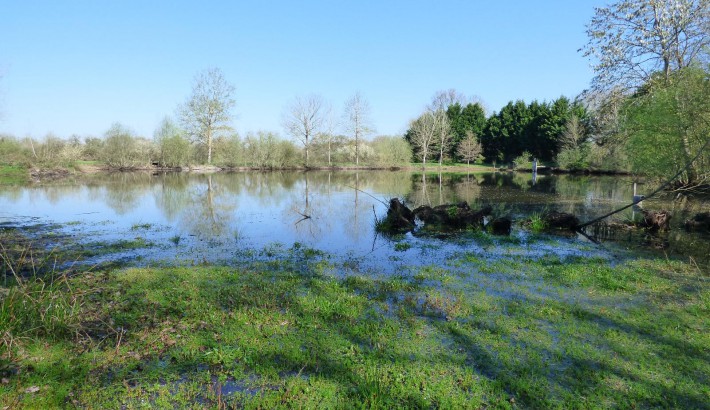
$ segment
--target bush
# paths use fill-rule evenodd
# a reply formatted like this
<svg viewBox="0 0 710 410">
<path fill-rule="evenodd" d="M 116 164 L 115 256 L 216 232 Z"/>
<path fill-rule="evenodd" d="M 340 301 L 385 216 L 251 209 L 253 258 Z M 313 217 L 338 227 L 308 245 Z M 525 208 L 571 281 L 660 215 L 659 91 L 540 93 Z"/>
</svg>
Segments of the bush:
<svg viewBox="0 0 710 410">
<path fill-rule="evenodd" d="M 228 137 L 218 137 L 213 140 L 213 162 L 218 165 L 232 167 L 243 165 L 244 157 L 244 147 L 239 137 L 236 134 Z M 205 146 L 203 144 L 198 146 L 200 148 L 197 153 L 197 155 L 201 161 L 199 162 L 205 162 L 206 156 Z"/>
<path fill-rule="evenodd" d="M 103 161 L 109 166 L 119 168 L 133 168 L 150 165 L 150 154 L 151 146 L 150 142 L 142 138 L 138 138 L 133 135 L 132 131 L 118 123 L 114 123 L 111 127 L 105 134 L 106 138 L 102 156 Z"/>
<path fill-rule="evenodd" d="M 0 163 L 10 165 L 22 165 L 29 162 L 30 152 L 24 149 L 21 143 L 13 137 L 6 135 L 0 135 Z"/>
<path fill-rule="evenodd" d="M 589 159 L 590 155 L 590 148 L 589 144 L 583 144 L 574 148 L 568 148 L 564 149 L 557 155 L 556 160 L 559 166 L 564 169 L 571 170 L 585 170 L 590 168 L 590 163 Z"/>
<path fill-rule="evenodd" d="M 413 153 L 410 145 L 403 137 L 397 136 L 379 136 L 374 139 L 371 144 L 370 144 L 374 151 L 374 161 L 376 165 L 383 166 L 390 166 L 407 165 L 412 161 Z"/>
<path fill-rule="evenodd" d="M 169 118 L 165 118 L 154 134 L 154 138 L 156 153 L 155 155 L 158 163 L 162 166 L 171 167 L 178 167 L 189 164 L 191 156 L 191 146 L 189 141 L 186 137 L 184 131 L 172 122 Z"/>
<path fill-rule="evenodd" d="M 513 164 L 515 169 L 531 169 L 532 167 L 532 156 L 529 152 L 525 151 L 522 154 L 513 160 Z"/>
</svg>

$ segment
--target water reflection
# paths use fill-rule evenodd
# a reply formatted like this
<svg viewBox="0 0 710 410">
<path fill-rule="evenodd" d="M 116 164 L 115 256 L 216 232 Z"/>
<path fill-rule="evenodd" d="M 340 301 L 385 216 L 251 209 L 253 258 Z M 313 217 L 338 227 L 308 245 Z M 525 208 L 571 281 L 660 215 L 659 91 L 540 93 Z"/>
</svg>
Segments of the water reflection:
<svg viewBox="0 0 710 410">
<path fill-rule="evenodd" d="M 80 221 L 88 224 L 111 221 L 111 234 L 138 235 L 133 229 L 136 224 L 150 224 L 153 228 L 141 234 L 158 243 L 166 243 L 172 236 L 195 237 L 189 248 L 207 259 L 212 254 L 233 252 L 236 238 L 246 245 L 258 247 L 278 242 L 288 245 L 299 242 L 334 253 L 366 254 L 373 249 L 373 240 L 377 240 L 373 227 L 374 215 L 383 216 L 388 198 L 402 197 L 409 206 L 436 205 L 466 201 L 473 207 L 492 205 L 495 216 L 508 216 L 516 220 L 527 218 L 531 213 L 552 210 L 573 213 L 584 222 L 629 203 L 633 196 L 633 184 L 630 178 L 608 177 L 538 175 L 519 173 L 452 174 L 363 171 L 319 171 L 315 172 L 259 172 L 203 174 L 171 173 L 155 175 L 148 173 L 121 173 L 91 176 L 81 180 L 65 180 L 46 185 L 0 188 L 0 222 L 20 215 L 38 217 L 61 223 Z M 665 198 L 644 200 L 645 209 L 668 209 L 674 212 L 673 231 L 660 241 L 666 248 L 700 246 L 707 253 L 707 240 L 676 229 L 685 220 L 704 206 L 696 201 L 681 203 Z M 639 241 L 627 232 L 615 232 L 603 227 L 596 227 L 594 233 L 603 238 Z M 618 221 L 632 220 L 639 210 L 631 209 L 614 217 Z M 391 254 L 380 254 L 385 260 Z"/>
</svg>

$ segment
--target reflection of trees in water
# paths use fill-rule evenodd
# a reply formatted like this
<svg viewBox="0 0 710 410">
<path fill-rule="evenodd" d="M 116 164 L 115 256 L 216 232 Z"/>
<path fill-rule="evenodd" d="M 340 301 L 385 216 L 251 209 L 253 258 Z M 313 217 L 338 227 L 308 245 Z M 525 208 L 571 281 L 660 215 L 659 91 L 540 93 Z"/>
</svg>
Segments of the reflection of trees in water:
<svg viewBox="0 0 710 410">
<path fill-rule="evenodd" d="M 311 171 L 298 174 L 299 179 L 294 185 L 294 189 L 289 192 L 289 205 L 284 211 L 284 221 L 287 226 L 291 226 L 296 234 L 315 239 L 329 232 L 343 232 L 351 241 L 359 241 L 363 232 L 369 232 L 374 220 L 372 212 L 373 206 L 384 207 L 380 202 L 388 200 L 377 192 L 393 192 L 383 187 L 396 187 L 395 192 L 405 192 L 411 189 L 408 173 L 365 171 Z M 307 215 L 311 218 L 303 219 L 302 215 Z"/>
<path fill-rule="evenodd" d="M 16 201 L 21 198 L 23 193 L 26 188 L 18 186 L 3 186 L 0 191 L 0 197 L 5 198 L 11 201 Z"/>
<path fill-rule="evenodd" d="M 119 215 L 122 215 L 135 209 L 138 205 L 138 199 L 150 188 L 152 175 L 148 173 L 115 173 L 106 178 L 106 191 L 104 199 L 105 203 Z"/>
<path fill-rule="evenodd" d="M 227 229 L 234 224 L 235 212 L 237 205 L 235 196 L 230 194 L 211 174 L 197 176 L 197 183 L 192 183 L 187 191 L 185 206 L 181 215 L 181 220 L 184 228 L 199 237 L 208 238 L 222 237 L 232 232 Z"/>
<path fill-rule="evenodd" d="M 414 207 L 422 205 L 434 206 L 451 203 L 457 203 L 465 201 L 472 205 L 479 201 L 481 193 L 481 188 L 477 176 L 469 174 L 427 174 L 424 173 L 412 175 L 411 182 L 413 186 L 410 194 L 406 199 Z"/>
<path fill-rule="evenodd" d="M 158 185 L 154 191 L 154 197 L 156 205 L 163 213 L 167 221 L 174 222 L 182 212 L 189 200 L 190 192 L 188 188 L 189 184 L 189 176 L 184 173 L 169 173 L 163 175 L 159 180 Z"/>
<path fill-rule="evenodd" d="M 259 203 L 268 206 L 281 203 L 285 197 L 285 193 L 292 189 L 295 182 L 298 178 L 298 173 L 272 172 L 252 171 L 254 172 L 222 173 L 213 175 L 214 181 L 224 188 L 228 192 L 237 195 L 245 193 L 251 197 L 257 199 Z"/>
<path fill-rule="evenodd" d="M 528 173 L 510 172 L 498 172 L 494 173 L 479 174 L 479 185 L 489 187 L 497 187 L 525 191 L 533 187 L 532 178 L 532 174 Z M 535 186 L 540 186 L 540 184 L 544 184 L 544 178 L 541 178 L 538 176 Z M 540 191 L 542 188 L 538 188 Z"/>
<path fill-rule="evenodd" d="M 167 221 L 177 222 L 182 229 L 201 238 L 210 239 L 222 237 L 234 233 L 229 229 L 234 223 L 237 204 L 235 192 L 239 192 L 240 182 L 239 178 L 228 178 L 235 175 L 213 174 L 201 174 L 167 173 L 158 178 L 156 186 L 153 191 L 156 207 L 161 210 Z"/>
<path fill-rule="evenodd" d="M 284 218 L 298 236 L 304 236 L 313 239 L 317 238 L 325 231 L 331 231 L 332 212 L 330 196 L 332 187 L 327 178 L 323 182 L 323 173 L 318 173 L 304 172 L 299 175 L 299 180 L 294 183 L 290 192 L 290 206 L 286 208 Z"/>
<path fill-rule="evenodd" d="M 373 203 L 380 199 L 375 199 L 364 193 L 373 190 L 366 186 L 366 180 L 364 176 L 362 180 L 356 172 L 353 188 L 353 197 L 352 206 L 348 213 L 348 223 L 344 226 L 344 230 L 353 241 L 359 241 L 364 233 L 372 231 L 371 227 L 374 226 Z"/>
<path fill-rule="evenodd" d="M 555 178 L 555 190 L 559 196 L 560 210 L 578 215 L 600 215 L 629 203 L 633 200 L 633 188 L 629 177 L 583 176 L 562 175 Z M 630 209 L 627 216 L 625 212 L 618 216 L 630 217 L 632 211 Z"/>
<path fill-rule="evenodd" d="M 46 201 L 53 205 L 57 204 L 65 197 L 76 197 L 81 194 L 82 188 L 81 186 L 73 185 L 53 185 L 49 185 L 38 188 L 29 189 L 28 196 L 32 202 L 37 202 Z"/>
</svg>

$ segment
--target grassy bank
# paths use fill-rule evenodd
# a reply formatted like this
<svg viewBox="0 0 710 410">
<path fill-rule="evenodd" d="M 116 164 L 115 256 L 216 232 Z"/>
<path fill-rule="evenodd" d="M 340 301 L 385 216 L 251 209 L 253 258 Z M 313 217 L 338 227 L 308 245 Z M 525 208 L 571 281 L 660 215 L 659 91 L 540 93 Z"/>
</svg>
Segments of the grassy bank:
<svg viewBox="0 0 710 410">
<path fill-rule="evenodd" d="M 707 277 L 694 265 L 677 262 L 641 259 L 612 265 L 603 260 L 580 258 L 564 260 L 551 256 L 536 260 L 513 257 L 495 262 L 465 253 L 445 267 L 422 267 L 391 277 L 347 273 L 317 250 L 295 247 L 275 254 L 270 251 L 242 267 L 198 266 L 117 269 L 57 277 L 52 281 L 29 278 L 3 288 L 0 309 L 0 408 L 87 407 L 91 408 L 280 407 L 315 408 L 356 407 L 385 408 L 599 408 L 622 407 L 706 408 L 710 398 L 710 335 L 710 290 Z"/>
<path fill-rule="evenodd" d="M 29 173 L 27 169 L 21 166 L 15 165 L 4 165 L 0 164 L 0 185 L 8 185 L 23 184 L 29 181 Z"/>
</svg>

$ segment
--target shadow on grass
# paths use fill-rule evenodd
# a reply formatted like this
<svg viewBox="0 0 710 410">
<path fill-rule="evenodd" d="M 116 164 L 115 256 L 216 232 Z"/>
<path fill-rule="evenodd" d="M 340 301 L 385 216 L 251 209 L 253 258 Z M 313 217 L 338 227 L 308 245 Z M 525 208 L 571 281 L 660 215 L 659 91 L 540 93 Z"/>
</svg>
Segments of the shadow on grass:
<svg viewBox="0 0 710 410">
<path fill-rule="evenodd" d="M 32 355 L 16 359 L 17 370 L 2 392 L 24 406 L 71 401 L 105 407 L 150 405 L 154 407 L 224 406 L 239 407 L 294 407 L 451 408 L 512 407 L 517 405 L 533 408 L 643 407 L 704 408 L 708 394 L 708 338 L 702 332 L 708 322 L 701 304 L 707 287 L 700 283 L 694 296 L 677 294 L 688 287 L 681 282 L 671 293 L 686 299 L 680 308 L 668 294 L 662 301 L 653 293 L 645 296 L 646 304 L 617 307 L 582 306 L 569 299 L 537 294 L 522 299 L 491 295 L 461 283 L 452 283 L 452 290 L 440 282 L 419 280 L 416 273 L 393 277 L 340 276 L 322 253 L 306 249 L 293 249 L 271 260 L 237 268 L 208 266 L 119 270 L 86 280 L 77 277 L 75 287 L 91 287 L 81 311 L 87 344 L 64 336 L 61 354 L 46 358 L 41 370 Z M 49 387 L 43 402 L 21 392 L 40 380 Z M 71 376 L 53 374 L 50 368 L 69 368 Z M 629 292 L 620 290 L 610 295 L 623 299 Z M 50 339 L 36 338 L 40 346 Z"/>
</svg>

